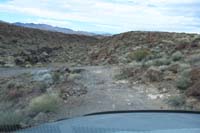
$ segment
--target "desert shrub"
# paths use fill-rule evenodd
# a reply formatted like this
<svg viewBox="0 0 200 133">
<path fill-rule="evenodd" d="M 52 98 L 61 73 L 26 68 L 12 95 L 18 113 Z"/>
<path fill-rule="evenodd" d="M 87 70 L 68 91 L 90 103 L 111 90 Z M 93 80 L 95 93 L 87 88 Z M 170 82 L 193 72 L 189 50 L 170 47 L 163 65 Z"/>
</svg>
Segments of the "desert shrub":
<svg viewBox="0 0 200 133">
<path fill-rule="evenodd" d="M 60 99 L 58 95 L 56 94 L 44 94 L 42 95 L 32 99 L 30 102 L 29 106 L 31 111 L 36 112 L 55 112 L 60 106 Z"/>
<path fill-rule="evenodd" d="M 183 59 L 183 54 L 179 51 L 178 51 L 172 54 L 172 60 L 174 61 L 178 61 L 182 59 Z"/>
<path fill-rule="evenodd" d="M 189 63 L 192 64 L 196 64 L 200 63 L 200 54 L 196 54 L 196 55 L 191 56 L 189 60 Z"/>
<path fill-rule="evenodd" d="M 179 63 L 180 67 L 180 70 L 178 71 L 182 72 L 186 70 L 190 70 L 191 67 L 190 64 L 184 63 Z"/>
<path fill-rule="evenodd" d="M 19 88 L 23 88 L 24 85 L 22 83 L 15 80 L 11 80 L 7 82 L 6 85 L 7 90 L 8 89 Z"/>
<path fill-rule="evenodd" d="M 4 95 L 6 100 L 14 100 L 18 98 L 23 95 L 26 90 L 25 87 L 26 86 L 22 83 L 14 80 L 10 80 L 10 81 L 6 83 L 5 88 L 5 93 Z"/>
<path fill-rule="evenodd" d="M 189 44 L 190 42 L 190 38 L 189 37 L 185 37 L 183 38 L 178 38 L 177 41 L 178 43 L 183 44 Z"/>
<path fill-rule="evenodd" d="M 46 92 L 47 87 L 48 89 L 48 84 L 44 82 L 38 82 L 37 84 L 38 88 L 42 91 L 40 92 Z"/>
<path fill-rule="evenodd" d="M 185 103 L 185 97 L 182 95 L 178 96 L 173 96 L 169 97 L 168 101 L 167 102 L 168 104 L 175 107 L 179 107 L 184 105 Z"/>
<path fill-rule="evenodd" d="M 131 75 L 132 68 L 128 67 L 130 68 L 126 67 L 124 67 L 120 69 L 120 73 L 115 75 L 115 77 L 114 78 L 118 80 L 125 79 L 129 78 Z"/>
<path fill-rule="evenodd" d="M 190 73 L 190 69 L 186 69 L 186 70 L 182 72 L 178 78 L 178 80 L 176 82 L 177 87 L 182 90 L 186 90 L 191 84 L 191 81 L 189 73 Z"/>
<path fill-rule="evenodd" d="M 161 58 L 159 59 L 153 60 L 153 65 L 158 66 L 166 65 L 170 65 L 171 64 L 171 60 L 167 58 Z"/>
<path fill-rule="evenodd" d="M 168 66 L 166 65 L 161 65 L 163 66 L 159 66 L 158 69 L 163 72 L 164 71 L 168 69 Z"/>
<path fill-rule="evenodd" d="M 144 66 L 148 68 L 149 67 L 154 65 L 154 61 L 153 60 L 149 60 L 145 62 L 144 61 Z"/>
<path fill-rule="evenodd" d="M 131 52 L 128 54 L 128 58 L 132 60 L 141 61 L 149 56 L 151 53 L 148 49 L 137 49 L 139 50 L 134 50 L 136 51 Z"/>
<path fill-rule="evenodd" d="M 158 69 L 155 67 L 151 67 L 145 72 L 144 79 L 145 81 L 154 82 L 163 80 L 162 79 L 162 72 Z"/>
<path fill-rule="evenodd" d="M 166 44 L 171 44 L 171 45 L 175 44 L 175 42 L 171 40 L 161 40 L 161 42 L 159 43 Z"/>
<path fill-rule="evenodd" d="M 20 121 L 21 123 L 24 119 L 23 116 L 12 111 L 8 111 L 4 112 L 0 112 L 0 125 L 16 125 L 20 124 Z"/>
<path fill-rule="evenodd" d="M 118 74 L 117 74 L 113 77 L 117 80 L 121 80 L 131 78 L 136 78 L 134 79 L 138 78 L 136 79 L 140 78 L 141 74 L 143 71 L 140 66 L 136 67 L 138 66 L 123 66 L 125 67 L 121 67 Z"/>
<path fill-rule="evenodd" d="M 16 81 L 10 80 L 10 81 L 6 83 L 6 88 L 8 89 L 15 88 L 16 84 Z"/>
<path fill-rule="evenodd" d="M 53 82 L 55 83 L 59 82 L 61 74 L 58 72 L 54 72 L 52 75 Z"/>
<path fill-rule="evenodd" d="M 68 80 L 72 80 L 79 79 L 81 75 L 77 73 L 71 73 L 70 75 L 69 73 Z"/>
<path fill-rule="evenodd" d="M 136 67 L 134 68 L 138 67 L 142 67 L 142 63 L 144 62 L 131 61 L 133 62 L 129 63 L 129 67 Z"/>
</svg>

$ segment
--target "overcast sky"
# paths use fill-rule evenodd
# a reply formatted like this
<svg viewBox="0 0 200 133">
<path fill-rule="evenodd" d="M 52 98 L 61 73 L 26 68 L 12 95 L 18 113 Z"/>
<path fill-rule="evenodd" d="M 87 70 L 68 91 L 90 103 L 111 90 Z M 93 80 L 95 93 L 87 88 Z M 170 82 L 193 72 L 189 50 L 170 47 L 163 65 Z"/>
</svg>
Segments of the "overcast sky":
<svg viewBox="0 0 200 133">
<path fill-rule="evenodd" d="M 158 31 L 190 32 L 200 33 L 200 0 L 0 0 L 0 20 L 11 22 L 42 23 L 49 24 L 55 26 L 70 28 L 75 30 L 79 30 L 97 32 L 95 31 L 102 32 L 117 33 L 129 31 L 133 30 Z"/>
</svg>

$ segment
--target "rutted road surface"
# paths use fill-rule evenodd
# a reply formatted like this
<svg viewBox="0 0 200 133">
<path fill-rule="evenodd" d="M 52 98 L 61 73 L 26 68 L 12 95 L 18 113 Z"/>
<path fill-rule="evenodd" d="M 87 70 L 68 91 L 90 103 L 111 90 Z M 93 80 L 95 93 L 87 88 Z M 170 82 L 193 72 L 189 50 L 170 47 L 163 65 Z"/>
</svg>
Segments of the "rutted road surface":
<svg viewBox="0 0 200 133">
<path fill-rule="evenodd" d="M 124 80 L 118 81 L 114 80 L 114 76 L 119 72 L 119 68 L 114 66 L 88 66 L 84 67 L 77 67 L 72 69 L 83 69 L 85 70 L 81 73 L 81 77 L 75 81 L 81 83 L 88 88 L 88 94 L 81 96 L 77 99 L 73 98 L 68 102 L 65 105 L 60 113 L 62 113 L 62 116 L 70 117 L 82 115 L 90 113 L 105 111 L 122 110 L 137 110 L 156 109 L 160 109 L 163 104 L 161 100 L 158 100 L 150 98 L 148 93 L 149 93 L 150 88 L 144 85 L 139 84 L 131 85 L 128 81 Z M 0 77 L 7 77 L 21 74 L 27 72 L 35 72 L 39 70 L 51 69 L 53 68 L 30 68 L 26 69 L 24 68 L 0 68 Z"/>
<path fill-rule="evenodd" d="M 77 100 L 75 105 L 71 104 L 66 109 L 68 113 L 67 114 L 67 115 L 72 117 L 74 116 L 86 114 L 90 113 L 106 111 L 127 110 L 139 110 L 156 109 L 160 109 L 165 104 L 155 99 L 150 98 L 148 95 L 148 87 L 144 85 L 139 84 L 134 85 L 134 86 L 128 83 L 129 82 L 124 80 L 118 81 L 114 80 L 114 75 L 119 72 L 119 68 L 117 67 L 109 66 L 111 67 L 101 66 L 96 66 L 92 67 L 82 67 L 80 68 L 86 70 L 82 72 L 82 77 L 76 82 L 80 82 L 86 86 L 88 90 L 88 93 L 82 97 L 80 97 L 79 102 Z"/>
</svg>

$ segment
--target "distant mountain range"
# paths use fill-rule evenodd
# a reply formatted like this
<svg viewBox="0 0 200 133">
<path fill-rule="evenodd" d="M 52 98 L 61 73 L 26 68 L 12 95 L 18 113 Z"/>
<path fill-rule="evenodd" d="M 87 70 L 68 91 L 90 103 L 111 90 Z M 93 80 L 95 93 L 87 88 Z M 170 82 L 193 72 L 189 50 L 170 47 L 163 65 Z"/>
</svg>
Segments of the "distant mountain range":
<svg viewBox="0 0 200 133">
<path fill-rule="evenodd" d="M 80 35 L 95 36 L 101 35 L 105 36 L 109 36 L 112 34 L 107 34 L 101 33 L 103 34 L 89 32 L 83 31 L 75 31 L 71 29 L 67 28 L 65 28 L 57 27 L 45 24 L 41 24 L 27 23 L 15 22 L 17 23 L 11 23 L 17 26 L 32 28 L 44 30 L 58 32 L 60 32 L 68 34 L 76 34 Z"/>
</svg>

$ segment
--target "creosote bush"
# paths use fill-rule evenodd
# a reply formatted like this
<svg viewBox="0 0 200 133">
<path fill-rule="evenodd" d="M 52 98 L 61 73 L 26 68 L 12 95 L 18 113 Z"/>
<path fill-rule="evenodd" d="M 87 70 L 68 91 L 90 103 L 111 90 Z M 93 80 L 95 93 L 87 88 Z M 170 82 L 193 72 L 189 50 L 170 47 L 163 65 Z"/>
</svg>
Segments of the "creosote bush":
<svg viewBox="0 0 200 133">
<path fill-rule="evenodd" d="M 161 58 L 159 59 L 153 60 L 153 65 L 158 66 L 166 65 L 170 65 L 171 64 L 171 60 L 166 58 Z"/>
<path fill-rule="evenodd" d="M 32 99 L 29 105 L 31 111 L 39 113 L 40 112 L 56 112 L 56 110 L 60 107 L 60 103 L 61 101 L 58 95 L 56 94 L 44 94 L 42 95 Z"/>
<path fill-rule="evenodd" d="M 150 55 L 151 55 L 151 54 L 150 50 L 146 49 L 140 49 L 136 50 L 132 52 L 131 51 L 128 55 L 128 58 L 131 60 L 141 61 L 146 58 Z"/>
<path fill-rule="evenodd" d="M 53 82 L 55 83 L 59 82 L 61 74 L 58 72 L 54 72 L 52 75 Z"/>
<path fill-rule="evenodd" d="M 183 59 L 183 54 L 179 51 L 178 51 L 172 54 L 172 60 L 174 61 L 178 61 L 182 59 Z"/>
<path fill-rule="evenodd" d="M 71 73 L 70 75 L 69 73 L 68 80 L 72 80 L 72 81 L 76 79 L 78 79 L 82 76 L 80 74 L 76 73 Z"/>
<path fill-rule="evenodd" d="M 182 95 L 178 96 L 173 96 L 169 97 L 168 101 L 167 102 L 168 104 L 175 107 L 179 107 L 184 105 L 185 103 L 185 97 Z"/>
<path fill-rule="evenodd" d="M 21 122 L 25 119 L 22 117 L 23 116 L 14 112 L 8 111 L 4 112 L 0 112 L 0 125 L 12 125 L 10 126 L 15 125 L 21 124 L 19 123 Z"/>
<path fill-rule="evenodd" d="M 177 87 L 181 90 L 186 90 L 191 84 L 191 80 L 189 75 L 190 69 L 187 69 L 183 71 L 178 78 L 177 82 L 176 83 Z"/>
</svg>

